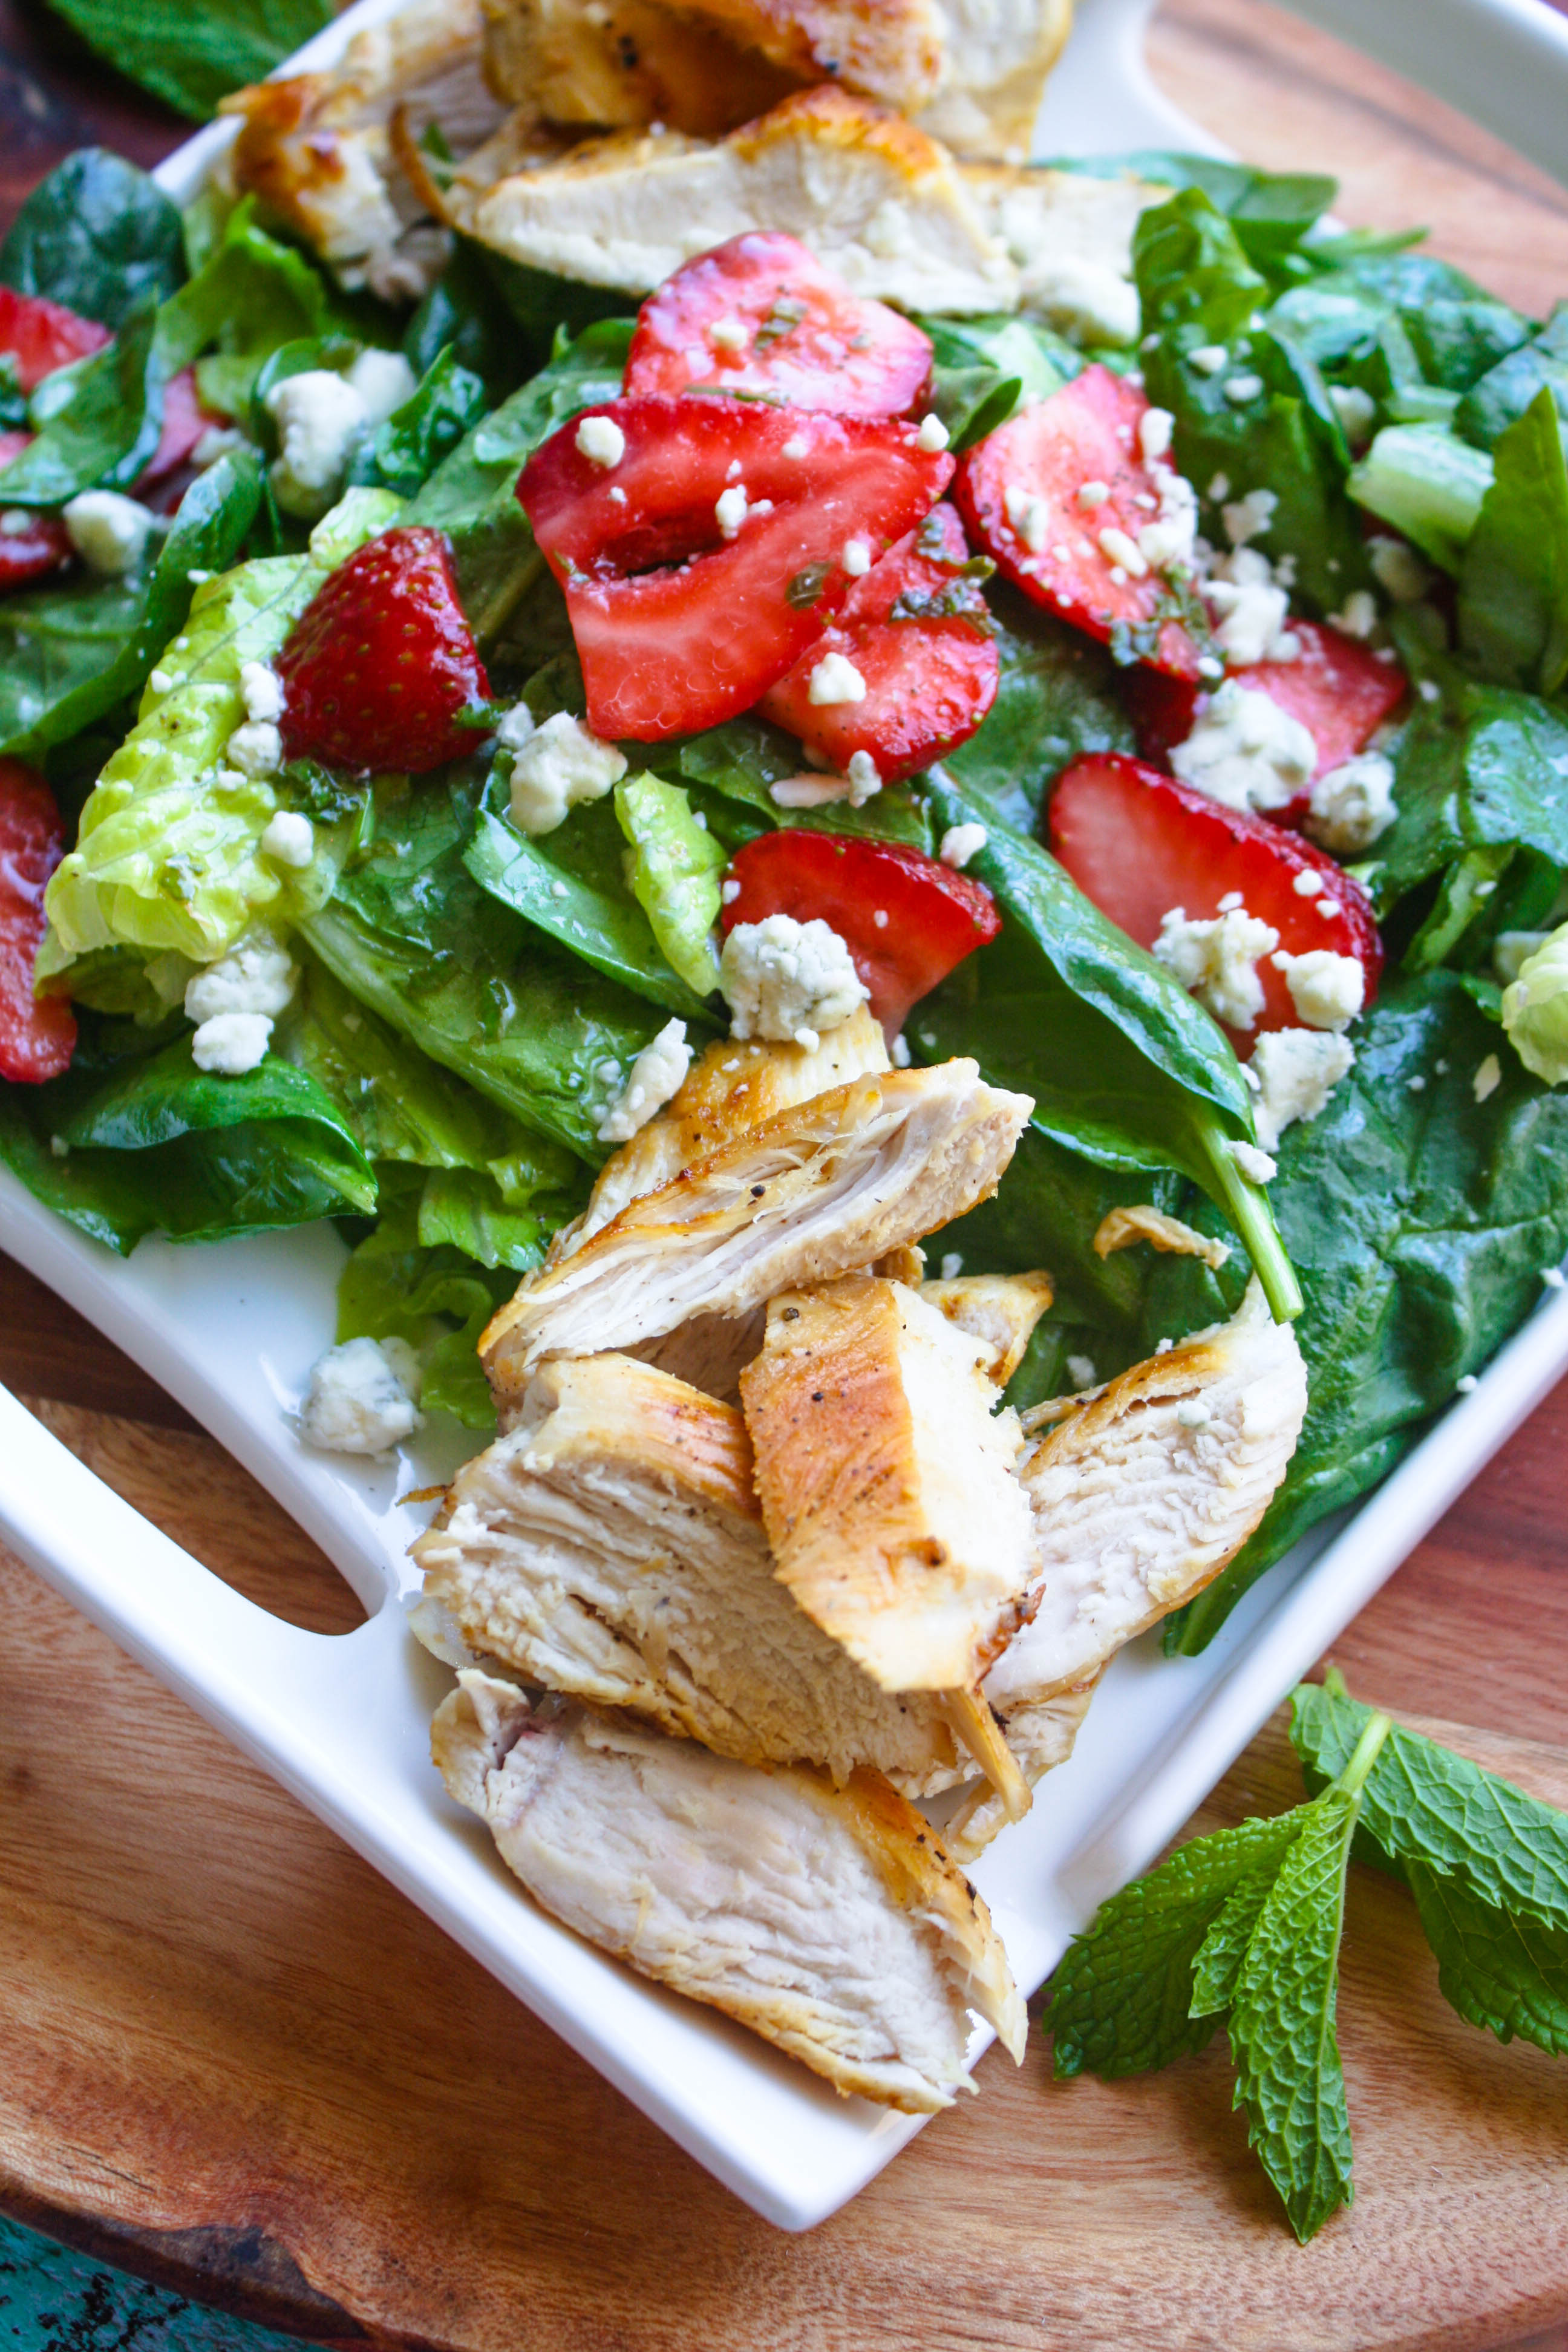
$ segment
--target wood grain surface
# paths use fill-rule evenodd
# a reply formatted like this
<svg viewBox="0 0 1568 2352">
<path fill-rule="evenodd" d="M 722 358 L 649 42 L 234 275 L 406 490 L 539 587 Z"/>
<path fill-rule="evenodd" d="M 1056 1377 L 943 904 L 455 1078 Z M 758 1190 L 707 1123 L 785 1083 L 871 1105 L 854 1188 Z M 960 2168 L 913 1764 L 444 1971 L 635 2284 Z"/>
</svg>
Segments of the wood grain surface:
<svg viewBox="0 0 1568 2352">
<path fill-rule="evenodd" d="M 1037 2034 L 1021 2072 L 992 2052 L 978 2100 L 937 2121 L 849 2208 L 805 2239 L 785 2238 L 740 2207 L 353 1854 L 12 1560 L 0 1559 L 0 2205 L 113 2260 L 323 2343 L 382 2341 L 496 2352 L 898 2352 L 972 2347 L 1340 2352 L 1350 2347 L 1568 2352 L 1568 2075 L 1532 2049 L 1498 2046 L 1447 2010 L 1406 1897 L 1371 1873 L 1354 1873 L 1339 2013 L 1361 2184 L 1356 2203 L 1304 2252 L 1289 2236 L 1231 2108 L 1224 2046 L 1143 2082 L 1055 2085 Z M 1258 0 L 1173 0 L 1151 44 L 1156 74 L 1188 110 L 1261 163 L 1339 170 L 1346 220 L 1431 225 L 1433 246 L 1519 303 L 1543 310 L 1568 284 L 1568 197 L 1458 117 Z M 1564 1384 L 1335 1646 L 1352 1686 L 1406 1715 L 1475 1727 L 1441 1733 L 1553 1801 L 1568 1803 L 1562 1660 L 1568 1655 L 1568 1384 Z M 178 1407 L 9 1260 L 0 1257 L 0 1375 L 91 1465 L 240 1590 L 303 1625 L 345 1631 L 361 1612 L 326 1561 Z M 151 160 L 177 136 L 171 119 L 117 88 L 37 15 L 0 1 L 0 203 L 87 137 Z M 1194 1827 L 1293 1801 L 1299 1787 L 1277 1727 L 1248 1750 Z"/>
</svg>

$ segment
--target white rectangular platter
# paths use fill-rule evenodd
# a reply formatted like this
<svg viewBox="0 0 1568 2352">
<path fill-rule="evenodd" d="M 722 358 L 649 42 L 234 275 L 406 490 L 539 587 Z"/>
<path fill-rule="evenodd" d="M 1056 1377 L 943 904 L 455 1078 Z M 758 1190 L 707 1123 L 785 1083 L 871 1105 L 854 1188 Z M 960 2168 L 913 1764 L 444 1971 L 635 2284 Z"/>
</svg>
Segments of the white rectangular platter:
<svg viewBox="0 0 1568 2352">
<path fill-rule="evenodd" d="M 450 1678 L 409 1636 L 401 1602 L 414 1587 L 405 1551 L 429 1512 L 399 1497 L 447 1477 L 474 1442 L 449 1423 L 430 1429 L 394 1465 L 353 1465 L 302 1447 L 292 1421 L 311 1362 L 331 1341 L 342 1244 L 328 1226 L 198 1249 L 146 1241 L 126 1263 L 58 1221 L 0 1170 L 0 1244 L 168 1390 L 279 1499 L 341 1570 L 371 1613 L 351 1635 L 316 1635 L 282 1623 L 235 1592 L 112 1494 L 0 1388 L 0 1534 L 24 1559 L 317 1813 L 735 2193 L 784 2229 L 810 2228 L 861 2189 L 921 2126 L 858 2101 L 844 2101 L 740 2029 L 637 1978 L 540 1914 L 502 1868 L 483 1829 L 447 1800 L 428 1759 L 428 1717 Z M 1202 1658 L 1167 1662 L 1152 1635 L 1117 1657 L 1070 1759 L 1042 1784 L 1031 1817 L 1001 1836 L 974 1872 L 1024 1988 L 1037 1988 L 1103 1897 L 1151 1863 L 1279 1703 L 1568 1367 L 1568 1294 L 1548 1289 L 1531 1319 L 1389 1480 L 1343 1522 L 1318 1529 L 1256 1586 Z M 1568 177 L 1568 25 L 1540 0 L 1368 0 L 1353 13 L 1335 0 L 1301 0 L 1297 11 L 1342 32 L 1499 131 L 1535 160 Z M 1041 118 L 1039 152 L 1100 152 L 1152 144 L 1214 148 L 1148 81 L 1141 45 L 1152 0 L 1080 0 L 1080 22 Z M 230 132 L 216 125 L 172 157 L 159 176 L 177 201 L 193 194 Z M 392 13 L 398 0 L 361 0 L 294 63 L 328 65 L 354 29 Z"/>
</svg>

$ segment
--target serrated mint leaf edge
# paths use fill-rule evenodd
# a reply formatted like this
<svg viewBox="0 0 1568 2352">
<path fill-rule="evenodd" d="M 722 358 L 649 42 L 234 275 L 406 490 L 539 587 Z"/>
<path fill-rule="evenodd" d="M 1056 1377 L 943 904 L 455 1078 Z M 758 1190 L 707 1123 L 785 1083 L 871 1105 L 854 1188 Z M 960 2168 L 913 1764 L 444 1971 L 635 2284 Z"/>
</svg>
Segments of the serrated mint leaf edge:
<svg viewBox="0 0 1568 2352">
<path fill-rule="evenodd" d="M 1440 1875 L 1428 1864 L 1411 1862 L 1406 1873 L 1425 1935 L 1437 1964 L 1439 1989 L 1458 2015 L 1505 2043 L 1517 2036 L 1554 2055 L 1568 2056 L 1568 1934 L 1531 1919 L 1521 1919 L 1483 1903 L 1456 1880 Z"/>
</svg>

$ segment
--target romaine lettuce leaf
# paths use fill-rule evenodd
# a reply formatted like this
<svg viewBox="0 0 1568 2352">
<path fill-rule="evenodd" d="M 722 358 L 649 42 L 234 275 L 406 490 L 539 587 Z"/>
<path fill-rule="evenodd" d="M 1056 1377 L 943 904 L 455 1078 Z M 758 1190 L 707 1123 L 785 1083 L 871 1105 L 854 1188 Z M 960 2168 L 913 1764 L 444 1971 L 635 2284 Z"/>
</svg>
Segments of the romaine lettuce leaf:
<svg viewBox="0 0 1568 2352">
<path fill-rule="evenodd" d="M 694 814 L 689 795 L 681 787 L 647 773 L 631 773 L 615 786 L 615 814 L 632 852 L 630 885 L 668 961 L 699 997 L 706 996 L 719 987 L 719 967 L 711 936 L 721 906 L 718 877 L 727 861 L 725 850 Z"/>
</svg>

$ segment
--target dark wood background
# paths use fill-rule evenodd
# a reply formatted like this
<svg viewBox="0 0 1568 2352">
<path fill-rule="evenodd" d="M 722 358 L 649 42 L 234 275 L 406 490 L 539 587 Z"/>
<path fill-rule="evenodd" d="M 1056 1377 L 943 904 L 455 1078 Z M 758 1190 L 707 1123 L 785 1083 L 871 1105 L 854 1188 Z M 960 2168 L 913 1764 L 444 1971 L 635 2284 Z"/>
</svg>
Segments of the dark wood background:
<svg viewBox="0 0 1568 2352">
<path fill-rule="evenodd" d="M 1568 2352 L 1568 2076 L 1534 2051 L 1502 2050 L 1452 2019 L 1397 1891 L 1357 1879 L 1340 2014 L 1362 2181 L 1357 2205 L 1305 2253 L 1288 2239 L 1246 2147 L 1219 2051 L 1143 2084 L 1050 2086 L 1037 2042 L 1021 2075 L 993 2053 L 978 2102 L 936 2125 L 850 2208 L 805 2239 L 785 2239 L 742 2210 L 316 1823 L 1 1553 L 7 1635 L 0 1672 L 0 2206 L 125 2265 L 316 2339 L 537 2351 L 1004 2347 L 1442 2347 Z M 1249 155 L 1280 168 L 1338 168 L 1351 222 L 1432 224 L 1434 247 L 1529 309 L 1568 289 L 1568 197 L 1492 139 L 1259 0 L 1172 0 L 1151 45 L 1156 72 L 1179 102 Z M 1471 1743 L 1559 1802 L 1568 1801 L 1563 1685 L 1568 1652 L 1568 1384 L 1550 1399 L 1334 1649 L 1353 1687 L 1402 1711 L 1503 1734 Z M 324 1632 L 357 1622 L 358 1605 L 300 1533 L 163 1393 L 12 1261 L 0 1255 L 0 1377 L 114 1485 L 251 1596 Z M 71 146 L 99 139 L 149 164 L 184 135 L 176 119 L 122 86 L 41 11 L 0 0 L 0 215 Z M 1266 1735 L 1215 1796 L 1219 1818 L 1289 1790 L 1278 1737 Z"/>
</svg>

